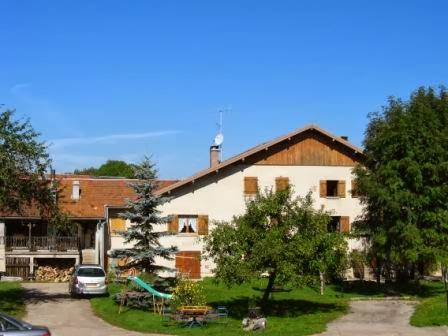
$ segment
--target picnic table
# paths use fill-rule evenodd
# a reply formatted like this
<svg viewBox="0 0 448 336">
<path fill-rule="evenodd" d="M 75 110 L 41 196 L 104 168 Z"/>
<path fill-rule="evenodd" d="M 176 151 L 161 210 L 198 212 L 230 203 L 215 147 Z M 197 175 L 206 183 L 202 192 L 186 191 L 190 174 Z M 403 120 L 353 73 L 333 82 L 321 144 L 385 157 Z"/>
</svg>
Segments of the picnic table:
<svg viewBox="0 0 448 336">
<path fill-rule="evenodd" d="M 182 321 L 184 323 L 184 327 L 190 328 L 196 326 L 202 327 L 202 326 L 206 325 L 207 321 L 208 315 L 212 313 L 212 308 L 207 306 L 181 306 L 175 313 L 175 319 Z"/>
</svg>

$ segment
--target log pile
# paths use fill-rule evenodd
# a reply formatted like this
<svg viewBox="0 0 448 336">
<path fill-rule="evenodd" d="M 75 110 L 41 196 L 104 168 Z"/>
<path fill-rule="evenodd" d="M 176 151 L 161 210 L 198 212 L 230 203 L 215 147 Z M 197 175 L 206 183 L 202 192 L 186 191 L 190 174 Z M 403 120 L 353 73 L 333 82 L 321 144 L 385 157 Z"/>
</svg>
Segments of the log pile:
<svg viewBox="0 0 448 336">
<path fill-rule="evenodd" d="M 51 282 L 68 282 L 71 274 L 74 270 L 74 266 L 68 267 L 46 266 L 39 266 L 35 272 L 35 277 L 36 281 Z"/>
</svg>

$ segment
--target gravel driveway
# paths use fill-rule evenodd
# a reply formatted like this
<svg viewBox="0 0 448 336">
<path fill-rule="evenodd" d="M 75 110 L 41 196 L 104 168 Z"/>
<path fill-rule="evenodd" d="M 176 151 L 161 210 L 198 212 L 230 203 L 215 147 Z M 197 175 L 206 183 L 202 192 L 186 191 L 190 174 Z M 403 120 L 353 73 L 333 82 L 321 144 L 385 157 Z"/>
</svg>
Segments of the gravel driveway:
<svg viewBox="0 0 448 336">
<path fill-rule="evenodd" d="M 368 300 L 364 301 L 352 301 L 350 307 L 350 313 L 329 324 L 326 332 L 319 335 L 324 336 L 374 336 L 399 336 L 435 336 L 448 335 L 448 327 L 432 327 L 418 328 L 410 326 L 409 319 L 413 312 L 416 302 L 393 300 Z"/>
<path fill-rule="evenodd" d="M 84 299 L 71 299 L 67 293 L 67 283 L 25 283 L 21 285 L 27 290 L 27 314 L 24 319 L 30 323 L 48 326 L 54 336 L 162 336 L 155 334 L 146 334 L 124 330 L 110 325 L 94 315 L 90 307 L 89 301 Z M 448 336 L 448 327 L 435 327 L 417 328 L 410 326 L 408 321 L 415 307 L 415 302 L 391 300 L 368 300 L 351 302 L 350 313 L 328 325 L 328 330 L 320 335 L 321 336 L 404 336 Z"/>
<path fill-rule="evenodd" d="M 33 324 L 44 325 L 50 328 L 53 336 L 159 336 L 156 334 L 148 334 L 129 331 L 113 326 L 96 317 L 90 307 L 89 300 L 83 299 L 72 299 L 68 294 L 68 283 L 23 283 L 22 285 L 27 291 L 27 314 L 24 320 Z"/>
</svg>

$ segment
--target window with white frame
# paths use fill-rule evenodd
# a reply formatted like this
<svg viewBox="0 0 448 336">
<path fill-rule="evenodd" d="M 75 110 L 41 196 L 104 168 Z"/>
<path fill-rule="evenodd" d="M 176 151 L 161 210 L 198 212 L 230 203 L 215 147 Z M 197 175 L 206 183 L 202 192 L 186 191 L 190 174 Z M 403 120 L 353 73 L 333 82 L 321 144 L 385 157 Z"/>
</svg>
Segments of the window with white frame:
<svg viewBox="0 0 448 336">
<path fill-rule="evenodd" d="M 181 214 L 178 218 L 178 232 L 181 233 L 197 233 L 198 231 L 198 223 L 197 216 L 183 216 Z"/>
</svg>

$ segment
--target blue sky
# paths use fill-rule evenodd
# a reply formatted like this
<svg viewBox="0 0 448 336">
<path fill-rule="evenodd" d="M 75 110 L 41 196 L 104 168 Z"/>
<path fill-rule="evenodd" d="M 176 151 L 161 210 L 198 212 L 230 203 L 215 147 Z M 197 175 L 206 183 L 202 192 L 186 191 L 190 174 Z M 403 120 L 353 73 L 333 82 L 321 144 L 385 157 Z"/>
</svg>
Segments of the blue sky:
<svg viewBox="0 0 448 336">
<path fill-rule="evenodd" d="M 0 103 L 17 110 L 17 116 L 30 118 L 33 126 L 50 145 L 49 150 L 57 172 L 69 172 L 75 169 L 101 165 L 109 158 L 136 162 L 151 154 L 162 178 L 184 178 L 209 165 L 208 150 L 217 131 L 218 110 L 229 108 L 223 115 L 223 159 L 304 125 L 314 123 L 337 135 L 347 135 L 355 145 L 361 146 L 369 112 L 381 110 L 390 95 L 406 98 L 418 86 L 448 84 L 448 26 L 446 22 L 448 2 L 444 0 L 408 1 L 274 1 L 246 0 L 207 1 L 171 0 L 149 1 L 44 0 L 38 1 L 5 0 L 0 2 Z"/>
</svg>

